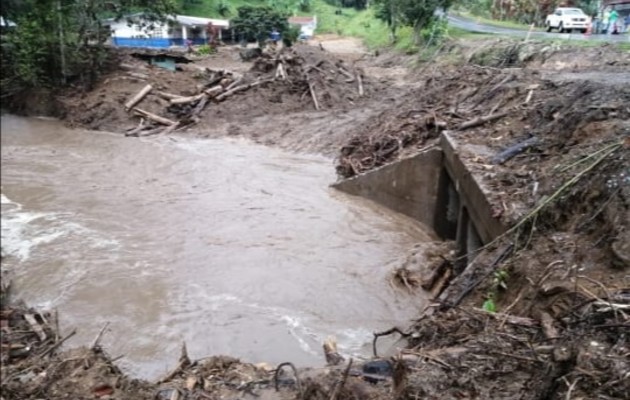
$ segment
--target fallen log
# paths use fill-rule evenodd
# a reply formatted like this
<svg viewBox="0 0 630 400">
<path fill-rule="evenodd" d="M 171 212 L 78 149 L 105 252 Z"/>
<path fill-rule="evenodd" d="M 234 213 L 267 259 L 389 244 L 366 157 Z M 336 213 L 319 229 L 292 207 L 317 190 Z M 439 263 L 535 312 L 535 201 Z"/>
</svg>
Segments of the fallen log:
<svg viewBox="0 0 630 400">
<path fill-rule="evenodd" d="M 145 137 L 155 135 L 161 133 L 165 128 L 161 126 L 157 127 L 155 127 L 152 129 L 145 130 L 136 135 L 138 137 Z"/>
<path fill-rule="evenodd" d="M 45 342 L 47 338 L 47 336 L 40 324 L 36 321 L 35 315 L 31 314 L 24 314 L 24 318 L 29 324 L 33 330 L 38 336 L 40 338 L 41 342 Z"/>
<path fill-rule="evenodd" d="M 240 78 L 234 81 L 225 88 L 226 92 L 227 92 L 233 89 L 234 88 L 238 87 L 242 81 L 242 78 Z"/>
<path fill-rule="evenodd" d="M 193 96 L 183 97 L 172 99 L 169 101 L 171 105 L 177 105 L 186 104 L 198 101 L 202 99 L 202 98 L 207 95 L 203 93 Z"/>
<path fill-rule="evenodd" d="M 133 65 L 125 63 L 120 63 L 119 66 L 119 68 L 127 71 L 134 71 L 138 69 L 140 69 L 139 68 Z"/>
<path fill-rule="evenodd" d="M 224 86 L 219 85 L 215 86 L 205 90 L 204 93 L 211 98 L 213 98 L 222 93 L 224 89 L 223 87 Z"/>
<path fill-rule="evenodd" d="M 180 122 L 176 122 L 176 123 L 163 129 L 159 134 L 162 135 L 166 135 L 171 133 L 178 128 L 181 124 Z"/>
<path fill-rule="evenodd" d="M 361 74 L 357 74 L 358 86 L 359 92 L 359 96 L 363 96 L 364 94 L 364 89 Z"/>
<path fill-rule="evenodd" d="M 203 110 L 208 102 L 209 96 L 204 93 L 201 98 L 199 102 L 196 106 L 192 113 L 193 118 L 194 117 L 200 114 Z"/>
<path fill-rule="evenodd" d="M 167 100 L 169 100 L 183 98 L 184 96 L 173 94 L 166 92 L 161 91 L 157 91 L 156 94 L 161 97 Z"/>
<path fill-rule="evenodd" d="M 494 164 L 501 164 L 507 161 L 517 155 L 523 152 L 529 148 L 539 143 L 539 139 L 536 137 L 532 137 L 508 147 L 493 157 L 491 161 Z"/>
<path fill-rule="evenodd" d="M 249 84 L 242 85 L 234 87 L 233 88 L 222 93 L 216 97 L 216 101 L 221 101 L 230 96 L 240 91 L 243 91 L 248 89 L 262 84 L 265 83 L 273 81 L 273 79 L 266 79 L 264 80 L 259 80 L 253 83 Z"/>
<path fill-rule="evenodd" d="M 145 119 L 144 118 L 140 118 L 139 124 L 137 126 L 130 128 L 127 129 L 127 131 L 126 136 L 135 132 L 139 130 L 143 127 Z"/>
<path fill-rule="evenodd" d="M 486 116 L 478 117 L 460 124 L 457 128 L 459 130 L 469 129 L 470 128 L 485 124 L 487 122 L 499 119 L 509 114 L 507 113 L 509 112 L 503 111 L 502 112 L 491 114 Z"/>
<path fill-rule="evenodd" d="M 323 348 L 327 365 L 332 366 L 338 365 L 344 361 L 344 357 L 340 355 L 337 349 L 337 344 L 334 338 L 330 337 L 323 343 Z"/>
<path fill-rule="evenodd" d="M 130 76 L 141 80 L 146 80 L 150 77 L 148 75 L 140 73 L 132 72 L 129 72 L 126 74 Z"/>
<path fill-rule="evenodd" d="M 313 84 L 309 82 L 308 84 L 310 93 L 316 110 L 320 110 L 319 105 L 316 95 L 316 94 L 314 90 Z"/>
<path fill-rule="evenodd" d="M 137 114 L 144 117 L 154 121 L 163 125 L 172 125 L 176 123 L 176 122 L 171 120 L 167 118 L 162 117 L 144 110 L 138 108 L 134 108 L 133 111 Z"/>
<path fill-rule="evenodd" d="M 284 81 L 285 80 L 287 79 L 287 76 L 284 70 L 283 65 L 282 63 L 279 63 L 276 71 L 275 78 L 281 77 Z"/>
<path fill-rule="evenodd" d="M 156 130 L 156 129 L 155 125 L 151 124 L 147 124 L 140 127 L 132 131 L 125 134 L 126 137 L 136 137 L 145 136 L 146 132 L 149 131 Z M 160 126 L 157 130 L 162 129 Z"/>
<path fill-rule="evenodd" d="M 355 78 L 351 73 L 343 68 L 339 67 L 337 70 L 348 78 L 347 82 L 349 83 L 354 82 Z"/>
<path fill-rule="evenodd" d="M 431 289 L 431 294 L 432 298 L 437 298 L 442 292 L 446 287 L 452 275 L 453 269 L 447 267 L 444 271 L 434 283 Z"/>
<path fill-rule="evenodd" d="M 148 84 L 142 89 L 132 98 L 126 103 L 125 104 L 125 110 L 128 111 L 131 109 L 141 101 L 152 89 L 152 85 Z"/>
<path fill-rule="evenodd" d="M 221 101 L 235 93 L 248 89 L 251 85 L 242 85 L 234 87 L 231 89 L 227 90 L 216 97 L 216 101 Z"/>
</svg>

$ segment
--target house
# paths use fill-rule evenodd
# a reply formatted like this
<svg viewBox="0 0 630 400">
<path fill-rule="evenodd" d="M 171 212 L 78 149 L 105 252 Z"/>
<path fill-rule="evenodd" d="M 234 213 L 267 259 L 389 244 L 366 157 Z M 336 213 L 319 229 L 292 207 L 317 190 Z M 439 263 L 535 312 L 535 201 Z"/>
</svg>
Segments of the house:
<svg viewBox="0 0 630 400">
<path fill-rule="evenodd" d="M 187 41 L 191 40 L 193 44 L 206 44 L 208 40 L 206 29 L 209 23 L 218 28 L 218 39 L 221 40 L 223 33 L 229 29 L 229 21 L 224 20 L 178 15 L 168 17 L 165 22 L 151 22 L 145 19 L 142 13 L 128 16 L 118 21 L 111 19 L 104 22 L 110 28 L 113 45 L 127 47 L 140 47 L 167 48 L 173 46 L 185 46 Z"/>
<path fill-rule="evenodd" d="M 303 40 L 307 40 L 313 37 L 315 29 L 317 28 L 317 16 L 311 17 L 290 17 L 288 20 L 289 24 L 298 25 L 300 26 L 300 36 L 299 38 Z"/>
<path fill-rule="evenodd" d="M 9 20 L 5 20 L 5 18 L 1 16 L 0 17 L 0 27 L 4 29 L 16 27 L 17 25 L 13 22 Z"/>
</svg>

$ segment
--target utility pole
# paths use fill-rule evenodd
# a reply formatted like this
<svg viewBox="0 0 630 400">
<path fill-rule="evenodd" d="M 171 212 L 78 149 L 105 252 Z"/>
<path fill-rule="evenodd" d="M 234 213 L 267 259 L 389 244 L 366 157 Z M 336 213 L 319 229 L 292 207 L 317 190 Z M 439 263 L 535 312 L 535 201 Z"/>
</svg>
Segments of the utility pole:
<svg viewBox="0 0 630 400">
<path fill-rule="evenodd" d="M 62 82 L 65 86 L 66 82 L 66 67 L 65 48 L 63 26 L 62 9 L 61 4 L 61 0 L 57 0 L 58 25 L 60 50 Z"/>
</svg>

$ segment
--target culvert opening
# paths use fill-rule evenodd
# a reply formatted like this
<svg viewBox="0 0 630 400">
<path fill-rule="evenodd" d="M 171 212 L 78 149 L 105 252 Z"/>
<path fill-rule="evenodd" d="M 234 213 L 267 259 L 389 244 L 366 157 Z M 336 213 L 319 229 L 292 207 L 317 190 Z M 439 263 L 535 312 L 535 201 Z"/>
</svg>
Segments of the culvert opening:
<svg viewBox="0 0 630 400">
<path fill-rule="evenodd" d="M 455 241 L 456 260 L 453 266 L 454 276 L 462 272 L 465 267 L 472 262 L 479 249 L 503 231 L 502 224 L 492 216 L 491 207 L 482 190 L 459 158 L 447 135 L 443 135 L 440 149 L 432 149 L 343 181 L 338 182 L 332 186 L 349 194 L 364 197 L 415 219 L 432 229 L 436 237 L 444 241 Z"/>
</svg>

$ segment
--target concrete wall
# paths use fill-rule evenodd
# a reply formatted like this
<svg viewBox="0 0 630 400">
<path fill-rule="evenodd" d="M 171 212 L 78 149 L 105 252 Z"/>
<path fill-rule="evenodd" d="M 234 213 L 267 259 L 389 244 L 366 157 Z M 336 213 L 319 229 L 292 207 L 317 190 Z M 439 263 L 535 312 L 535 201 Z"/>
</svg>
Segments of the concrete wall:
<svg viewBox="0 0 630 400">
<path fill-rule="evenodd" d="M 337 183 L 331 186 L 350 194 L 365 197 L 389 208 L 418 220 L 435 231 L 443 240 L 455 240 L 458 245 L 458 255 L 462 257 L 456 268 L 457 273 L 473 260 L 465 256 L 473 254 L 484 244 L 490 242 L 505 231 L 503 224 L 493 216 L 493 210 L 480 185 L 459 157 L 456 141 L 445 130 L 440 137 L 440 149 L 433 149 Z"/>
<path fill-rule="evenodd" d="M 461 207 L 465 208 L 468 216 L 472 222 L 479 237 L 483 243 L 488 243 L 505 231 L 505 228 L 499 219 L 492 216 L 493 212 L 492 207 L 482 190 L 480 185 L 472 174 L 466 167 L 457 154 L 457 145 L 448 132 L 443 132 L 440 138 L 440 143 L 444 156 L 444 165 L 449 175 L 455 184 L 456 189 L 459 194 Z"/>
<path fill-rule="evenodd" d="M 349 179 L 333 184 L 332 187 L 353 195 L 365 197 L 396 211 L 416 219 L 433 228 L 439 176 L 442 165 L 442 152 L 437 149 L 432 149 L 414 156 Z"/>
</svg>

